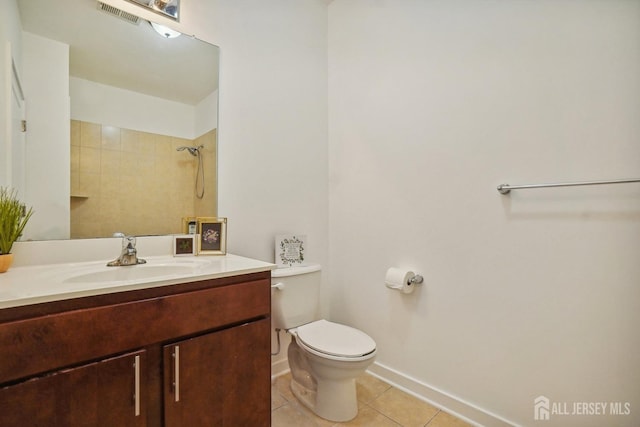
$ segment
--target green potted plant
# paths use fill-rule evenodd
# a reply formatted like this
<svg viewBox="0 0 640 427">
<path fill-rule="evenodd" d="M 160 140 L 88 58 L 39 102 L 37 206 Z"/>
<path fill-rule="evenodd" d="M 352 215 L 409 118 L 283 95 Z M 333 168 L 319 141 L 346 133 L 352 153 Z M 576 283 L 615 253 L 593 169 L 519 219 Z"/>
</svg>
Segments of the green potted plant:
<svg viewBox="0 0 640 427">
<path fill-rule="evenodd" d="M 21 235 L 25 226 L 33 213 L 32 207 L 26 210 L 23 204 L 17 199 L 15 190 L 10 190 L 4 187 L 0 187 L 0 273 L 7 272 L 13 261 L 13 255 L 11 251 L 13 244 Z"/>
</svg>

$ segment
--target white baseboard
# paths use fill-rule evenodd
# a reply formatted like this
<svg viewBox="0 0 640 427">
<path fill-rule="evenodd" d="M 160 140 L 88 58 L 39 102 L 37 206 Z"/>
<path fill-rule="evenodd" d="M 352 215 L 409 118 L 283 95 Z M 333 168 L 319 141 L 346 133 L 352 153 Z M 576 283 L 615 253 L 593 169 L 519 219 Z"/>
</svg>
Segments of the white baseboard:
<svg viewBox="0 0 640 427">
<path fill-rule="evenodd" d="M 367 372 L 372 375 L 412 395 L 461 419 L 476 426 L 493 427 L 512 427 L 518 425 L 448 393 L 431 386 L 387 366 L 374 362 Z"/>
<path fill-rule="evenodd" d="M 288 359 L 284 359 L 284 360 L 277 361 L 272 363 L 271 371 L 271 375 L 272 381 L 277 377 L 278 377 L 287 373 L 290 369 L 288 363 Z"/>
</svg>

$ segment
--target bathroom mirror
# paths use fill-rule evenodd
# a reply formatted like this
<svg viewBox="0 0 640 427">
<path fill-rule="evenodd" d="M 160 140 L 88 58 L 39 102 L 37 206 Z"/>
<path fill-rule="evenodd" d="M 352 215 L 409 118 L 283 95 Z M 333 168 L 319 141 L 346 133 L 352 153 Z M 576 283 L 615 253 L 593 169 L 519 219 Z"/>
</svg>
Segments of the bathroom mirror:
<svg viewBox="0 0 640 427">
<path fill-rule="evenodd" d="M 35 211 L 22 240 L 43 240 L 73 238 L 110 237 L 116 232 L 134 235 L 153 235 L 182 233 L 184 216 L 217 216 L 217 159 L 218 47 L 185 35 L 173 37 L 158 32 L 146 21 L 95 0 L 8 0 L 16 3 L 21 39 L 13 43 L 11 53 L 24 94 L 26 127 L 23 164 L 12 164 L 13 175 L 24 168 L 22 186 L 25 201 Z"/>
</svg>

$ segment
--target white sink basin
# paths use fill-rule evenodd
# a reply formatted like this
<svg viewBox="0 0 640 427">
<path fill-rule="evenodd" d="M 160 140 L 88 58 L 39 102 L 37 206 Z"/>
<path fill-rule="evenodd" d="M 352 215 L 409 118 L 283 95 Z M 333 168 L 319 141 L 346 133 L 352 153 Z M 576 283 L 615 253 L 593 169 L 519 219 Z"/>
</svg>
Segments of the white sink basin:
<svg viewBox="0 0 640 427">
<path fill-rule="evenodd" d="M 63 281 L 66 283 L 101 283 L 119 281 L 124 281 L 146 279 L 178 275 L 188 275 L 193 273 L 193 267 L 188 267 L 177 265 L 162 265 L 158 266 L 140 266 L 114 267 L 109 270 L 91 272 L 70 277 Z"/>
<path fill-rule="evenodd" d="M 159 262 L 159 263 L 151 261 L 145 264 L 129 266 L 108 267 L 104 266 L 94 266 L 88 269 L 83 269 L 64 279 L 62 283 L 89 283 L 96 284 L 118 282 L 140 281 L 178 277 L 188 277 L 196 274 L 208 262 L 192 260 L 194 261 Z"/>
</svg>

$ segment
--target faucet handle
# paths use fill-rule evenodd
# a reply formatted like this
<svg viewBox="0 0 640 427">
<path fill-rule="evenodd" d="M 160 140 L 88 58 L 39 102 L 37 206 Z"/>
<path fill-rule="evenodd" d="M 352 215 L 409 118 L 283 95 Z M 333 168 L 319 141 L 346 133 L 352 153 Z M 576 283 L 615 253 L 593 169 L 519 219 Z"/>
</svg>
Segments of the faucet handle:
<svg viewBox="0 0 640 427">
<path fill-rule="evenodd" d="M 112 237 L 117 238 L 124 238 L 125 236 L 125 234 L 121 232 L 114 232 L 112 236 Z"/>
<path fill-rule="evenodd" d="M 124 236 L 122 242 L 122 246 L 123 250 L 127 250 L 127 251 L 135 253 L 136 249 L 136 237 L 134 236 Z"/>
</svg>

